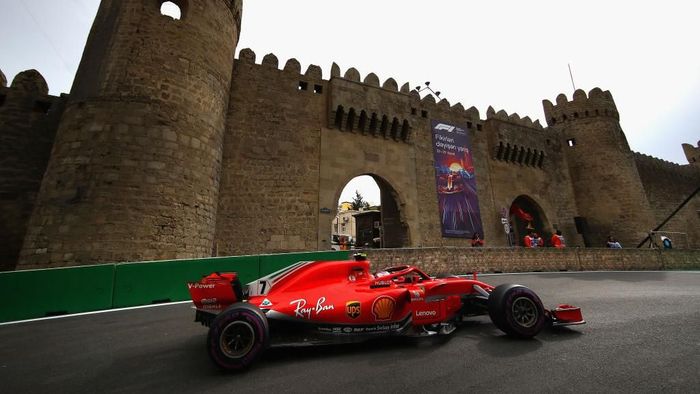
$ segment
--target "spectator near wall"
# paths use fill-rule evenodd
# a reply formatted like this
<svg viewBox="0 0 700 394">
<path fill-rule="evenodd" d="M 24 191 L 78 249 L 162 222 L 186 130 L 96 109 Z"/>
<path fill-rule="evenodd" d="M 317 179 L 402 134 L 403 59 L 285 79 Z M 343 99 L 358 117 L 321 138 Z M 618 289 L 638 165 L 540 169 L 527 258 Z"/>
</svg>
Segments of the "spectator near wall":
<svg viewBox="0 0 700 394">
<path fill-rule="evenodd" d="M 551 240 L 551 245 L 556 248 L 562 248 L 566 247 L 564 238 L 562 235 L 561 230 L 556 230 L 556 233 L 552 235 Z"/>
</svg>

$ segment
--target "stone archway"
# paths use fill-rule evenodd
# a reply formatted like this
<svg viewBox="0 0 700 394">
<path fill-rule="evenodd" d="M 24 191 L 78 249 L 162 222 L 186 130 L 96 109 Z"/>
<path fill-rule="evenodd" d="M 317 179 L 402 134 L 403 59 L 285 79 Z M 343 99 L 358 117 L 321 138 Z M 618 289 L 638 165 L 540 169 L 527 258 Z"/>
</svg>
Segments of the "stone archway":
<svg viewBox="0 0 700 394">
<path fill-rule="evenodd" d="M 341 193 L 350 180 L 358 176 L 366 175 L 371 177 L 376 182 L 380 192 L 380 203 L 381 207 L 379 211 L 369 211 L 365 213 L 358 213 L 355 222 L 358 227 L 356 233 L 357 245 L 362 246 L 386 248 L 398 248 L 410 246 L 410 233 L 406 213 L 401 209 L 404 205 L 399 193 L 388 180 L 381 176 L 371 173 L 362 173 L 348 178 L 343 182 L 339 183 L 335 195 L 335 201 L 338 202 Z"/>
<path fill-rule="evenodd" d="M 511 233 L 513 236 L 513 245 L 523 246 L 523 239 L 530 229 L 537 233 L 544 239 L 545 245 L 547 245 L 552 234 L 550 222 L 540 205 L 533 199 L 526 195 L 519 195 L 511 204 L 509 213 L 511 229 Z"/>
</svg>

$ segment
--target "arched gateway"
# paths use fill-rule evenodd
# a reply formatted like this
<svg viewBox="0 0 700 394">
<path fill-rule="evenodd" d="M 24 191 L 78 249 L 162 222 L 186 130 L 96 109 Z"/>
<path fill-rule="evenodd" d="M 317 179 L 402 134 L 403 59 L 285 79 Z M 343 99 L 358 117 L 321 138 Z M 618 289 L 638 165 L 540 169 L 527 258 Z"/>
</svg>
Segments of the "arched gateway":
<svg viewBox="0 0 700 394">
<path fill-rule="evenodd" d="M 379 212 L 375 211 L 360 212 L 355 214 L 356 238 L 355 246 L 368 247 L 397 248 L 410 246 L 409 226 L 401 209 L 402 205 L 399 194 L 386 179 L 374 174 L 360 174 L 372 177 L 379 189 L 381 199 Z M 339 187 L 336 193 L 336 202 L 347 183 L 339 182 Z M 332 212 L 331 218 L 336 217 L 337 203 Z"/>
<path fill-rule="evenodd" d="M 544 239 L 545 245 L 547 245 L 553 231 L 548 219 L 541 207 L 534 199 L 526 195 L 520 195 L 511 204 L 509 212 L 514 244 L 515 245 L 523 246 L 523 237 L 530 232 L 536 233 Z"/>
</svg>

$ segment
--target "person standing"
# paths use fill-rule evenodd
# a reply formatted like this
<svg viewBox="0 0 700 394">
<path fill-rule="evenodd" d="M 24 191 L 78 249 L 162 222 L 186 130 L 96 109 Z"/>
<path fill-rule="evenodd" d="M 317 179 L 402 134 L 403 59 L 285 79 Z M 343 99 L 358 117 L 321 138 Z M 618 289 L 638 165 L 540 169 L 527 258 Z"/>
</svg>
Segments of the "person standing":
<svg viewBox="0 0 700 394">
<path fill-rule="evenodd" d="M 552 235 L 551 239 L 551 243 L 553 247 L 558 248 L 563 248 L 567 245 L 565 245 L 565 241 L 563 236 L 561 230 L 556 230 L 556 233 Z"/>
<path fill-rule="evenodd" d="M 608 248 L 619 249 L 623 248 L 622 247 L 620 243 L 611 236 L 609 236 L 608 239 L 607 244 L 606 244 Z"/>
<path fill-rule="evenodd" d="M 479 233 L 474 233 L 472 238 L 471 243 L 472 247 L 482 247 L 484 246 L 484 242 L 480 237 Z"/>
<path fill-rule="evenodd" d="M 664 250 L 665 249 L 672 249 L 672 242 L 670 238 L 665 236 L 661 236 L 660 238 L 662 242 Z"/>
</svg>

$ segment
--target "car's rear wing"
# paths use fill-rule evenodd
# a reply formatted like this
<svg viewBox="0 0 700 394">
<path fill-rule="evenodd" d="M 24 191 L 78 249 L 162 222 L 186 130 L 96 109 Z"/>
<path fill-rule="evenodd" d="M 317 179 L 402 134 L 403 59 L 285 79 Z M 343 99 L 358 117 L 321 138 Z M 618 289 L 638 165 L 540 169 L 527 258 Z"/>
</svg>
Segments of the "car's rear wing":
<svg viewBox="0 0 700 394">
<path fill-rule="evenodd" d="M 195 307 L 199 310 L 217 312 L 225 309 L 230 305 L 236 302 L 243 300 L 243 292 L 237 273 L 220 273 L 216 272 L 204 277 L 199 282 L 188 282 L 187 284 L 190 295 Z"/>
</svg>

